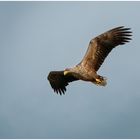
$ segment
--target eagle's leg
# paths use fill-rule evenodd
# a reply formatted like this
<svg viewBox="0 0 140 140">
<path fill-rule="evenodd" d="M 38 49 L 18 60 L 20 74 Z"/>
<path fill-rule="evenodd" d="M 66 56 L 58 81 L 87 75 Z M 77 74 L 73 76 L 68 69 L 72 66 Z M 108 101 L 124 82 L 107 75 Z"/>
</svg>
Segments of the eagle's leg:
<svg viewBox="0 0 140 140">
<path fill-rule="evenodd" d="M 107 78 L 100 76 L 98 76 L 95 80 L 95 82 L 93 82 L 97 85 L 104 86 L 108 83 L 106 81 L 107 79 Z"/>
<path fill-rule="evenodd" d="M 102 80 L 97 78 L 96 81 L 98 84 L 102 82 Z"/>
</svg>

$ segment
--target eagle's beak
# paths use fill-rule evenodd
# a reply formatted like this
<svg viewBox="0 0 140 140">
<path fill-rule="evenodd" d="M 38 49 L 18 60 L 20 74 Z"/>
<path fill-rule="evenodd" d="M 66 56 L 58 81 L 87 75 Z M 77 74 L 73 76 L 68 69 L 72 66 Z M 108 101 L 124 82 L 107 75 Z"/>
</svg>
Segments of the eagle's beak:
<svg viewBox="0 0 140 140">
<path fill-rule="evenodd" d="M 64 71 L 64 75 L 67 75 L 69 72 L 70 71 Z"/>
</svg>

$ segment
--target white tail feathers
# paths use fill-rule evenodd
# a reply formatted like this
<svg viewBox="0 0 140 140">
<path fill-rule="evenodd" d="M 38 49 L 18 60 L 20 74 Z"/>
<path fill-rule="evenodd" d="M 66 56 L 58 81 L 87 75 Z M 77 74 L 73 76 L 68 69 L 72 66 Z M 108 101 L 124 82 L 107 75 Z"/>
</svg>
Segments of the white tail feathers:
<svg viewBox="0 0 140 140">
<path fill-rule="evenodd" d="M 103 77 L 103 79 L 99 85 L 102 86 L 106 86 L 107 84 L 107 78 Z"/>
</svg>

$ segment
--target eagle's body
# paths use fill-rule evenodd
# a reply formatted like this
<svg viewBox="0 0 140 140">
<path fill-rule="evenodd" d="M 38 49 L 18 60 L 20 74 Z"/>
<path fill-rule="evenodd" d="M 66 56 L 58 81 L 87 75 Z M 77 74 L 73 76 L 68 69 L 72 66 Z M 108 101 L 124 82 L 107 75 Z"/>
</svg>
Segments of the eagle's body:
<svg viewBox="0 0 140 140">
<path fill-rule="evenodd" d="M 103 77 L 99 75 L 97 75 L 96 70 L 95 72 L 92 68 L 91 70 L 89 66 L 88 68 L 88 64 L 87 66 L 81 63 L 72 68 L 65 69 L 64 74 L 65 75 L 72 75 L 76 78 L 84 81 L 89 81 L 97 85 L 105 86 L 106 84 L 106 78 Z M 69 72 L 70 70 L 70 74 Z"/>
<path fill-rule="evenodd" d="M 96 37 L 90 41 L 87 51 L 84 57 L 80 63 L 72 68 L 68 68 L 63 71 L 51 71 L 48 76 L 48 80 L 49 80 L 52 87 L 57 93 L 65 93 L 66 89 L 66 87 L 68 84 L 70 82 L 78 80 L 88 81 L 93 83 L 97 85 L 104 86 L 107 84 L 106 79 L 106 78 L 97 74 L 97 72 L 100 67 L 109 53 L 110 53 L 112 49 L 119 45 L 122 45 L 131 40 L 130 35 L 131 37 L 131 33 L 130 28 L 125 28 L 122 26 L 121 26 L 108 31 Z"/>
</svg>

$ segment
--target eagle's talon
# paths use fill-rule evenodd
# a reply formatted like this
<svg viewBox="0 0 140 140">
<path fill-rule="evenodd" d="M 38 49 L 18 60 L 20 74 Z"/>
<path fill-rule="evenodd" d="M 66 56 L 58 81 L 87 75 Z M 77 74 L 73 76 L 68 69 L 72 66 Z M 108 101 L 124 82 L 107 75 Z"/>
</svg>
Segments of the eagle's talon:
<svg viewBox="0 0 140 140">
<path fill-rule="evenodd" d="M 99 79 L 96 79 L 97 84 L 98 83 L 99 83 L 103 82 Z"/>
</svg>

